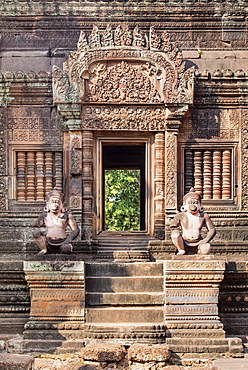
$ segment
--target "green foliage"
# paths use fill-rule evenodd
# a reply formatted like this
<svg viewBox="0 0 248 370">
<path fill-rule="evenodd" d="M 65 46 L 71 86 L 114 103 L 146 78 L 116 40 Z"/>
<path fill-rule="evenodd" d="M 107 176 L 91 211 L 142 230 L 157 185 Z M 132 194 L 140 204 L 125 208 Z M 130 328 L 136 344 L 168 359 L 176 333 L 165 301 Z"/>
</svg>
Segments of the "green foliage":
<svg viewBox="0 0 248 370">
<path fill-rule="evenodd" d="M 105 230 L 140 230 L 140 170 L 130 170 L 106 170 L 105 173 Z"/>
</svg>

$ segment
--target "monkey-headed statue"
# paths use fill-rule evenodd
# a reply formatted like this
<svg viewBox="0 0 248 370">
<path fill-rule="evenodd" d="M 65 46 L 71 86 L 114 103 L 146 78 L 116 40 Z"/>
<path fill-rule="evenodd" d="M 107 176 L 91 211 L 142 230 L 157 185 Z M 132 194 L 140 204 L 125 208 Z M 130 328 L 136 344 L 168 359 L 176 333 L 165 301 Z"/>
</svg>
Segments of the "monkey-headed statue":
<svg viewBox="0 0 248 370">
<path fill-rule="evenodd" d="M 208 214 L 204 212 L 204 209 L 201 203 L 201 195 L 195 192 L 194 188 L 191 188 L 189 192 L 183 197 L 183 205 L 181 208 L 181 212 L 177 213 L 174 218 L 170 224 L 170 228 L 174 229 L 180 227 L 181 227 L 182 231 L 176 230 L 172 230 L 171 235 L 173 243 L 178 249 L 178 255 L 189 254 L 197 254 L 206 255 L 210 253 L 210 245 L 209 243 L 216 234 L 216 230 Z M 203 239 L 202 234 L 202 230 L 205 226 L 207 230 L 207 234 Z"/>
<path fill-rule="evenodd" d="M 79 233 L 79 229 L 74 218 L 72 214 L 65 209 L 63 205 L 64 199 L 64 195 L 56 188 L 55 188 L 47 194 L 46 199 L 46 207 L 44 208 L 44 212 L 40 215 L 33 226 L 36 228 L 46 227 L 46 235 L 40 230 L 34 230 L 33 235 L 35 242 L 41 250 L 38 254 L 47 254 L 60 253 L 67 254 L 72 252 L 72 246 L 71 242 L 77 237 Z M 71 227 L 71 232 L 69 236 L 67 236 L 66 231 L 67 226 Z"/>
</svg>

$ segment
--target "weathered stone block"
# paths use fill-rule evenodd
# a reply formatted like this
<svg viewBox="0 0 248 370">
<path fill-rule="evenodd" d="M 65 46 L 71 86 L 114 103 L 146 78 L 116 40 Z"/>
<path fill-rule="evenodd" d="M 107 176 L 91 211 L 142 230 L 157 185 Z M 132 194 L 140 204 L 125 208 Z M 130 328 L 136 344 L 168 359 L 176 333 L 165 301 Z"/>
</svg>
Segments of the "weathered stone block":
<svg viewBox="0 0 248 370">
<path fill-rule="evenodd" d="M 3 370 L 31 370 L 34 359 L 32 356 L 11 354 L 3 353 L 5 354 L 0 354 L 0 369 Z"/>
<path fill-rule="evenodd" d="M 5 349 L 5 341 L 2 341 L 1 339 L 0 344 L 0 352 L 4 351 Z"/>
<path fill-rule="evenodd" d="M 164 344 L 154 345 L 151 346 L 147 345 L 137 345 L 135 344 L 131 346 L 130 347 L 128 351 L 128 358 L 130 361 L 145 362 L 154 361 L 156 362 L 167 361 L 170 357 L 171 352 L 168 346 Z"/>
<path fill-rule="evenodd" d="M 117 362 L 124 358 L 126 354 L 126 351 L 124 347 L 120 345 L 110 344 L 102 344 L 92 343 L 87 345 L 86 346 L 86 347 L 81 350 L 80 354 L 84 359 L 85 360 L 93 361 L 106 362 L 112 362 L 117 361 Z"/>
</svg>

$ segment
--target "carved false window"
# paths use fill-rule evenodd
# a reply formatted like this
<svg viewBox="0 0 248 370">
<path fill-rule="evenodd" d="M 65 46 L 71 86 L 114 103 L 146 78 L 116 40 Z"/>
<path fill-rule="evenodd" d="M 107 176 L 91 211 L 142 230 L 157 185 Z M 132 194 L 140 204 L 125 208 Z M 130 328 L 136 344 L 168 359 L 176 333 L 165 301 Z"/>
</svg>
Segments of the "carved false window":
<svg viewBox="0 0 248 370">
<path fill-rule="evenodd" d="M 223 149 L 214 149 L 210 148 L 202 149 L 193 149 L 185 149 L 184 156 L 184 163 L 185 169 L 184 174 L 184 182 L 185 186 L 184 193 L 188 192 L 191 187 L 194 187 L 197 192 L 201 194 L 204 200 L 229 200 L 233 199 L 233 189 L 232 185 L 233 181 L 232 161 L 233 155 L 233 151 L 231 148 Z"/>
<path fill-rule="evenodd" d="M 43 201 L 47 193 L 55 186 L 60 190 L 62 190 L 62 152 L 42 151 L 18 151 L 16 154 L 16 199 L 19 201 Z"/>
</svg>

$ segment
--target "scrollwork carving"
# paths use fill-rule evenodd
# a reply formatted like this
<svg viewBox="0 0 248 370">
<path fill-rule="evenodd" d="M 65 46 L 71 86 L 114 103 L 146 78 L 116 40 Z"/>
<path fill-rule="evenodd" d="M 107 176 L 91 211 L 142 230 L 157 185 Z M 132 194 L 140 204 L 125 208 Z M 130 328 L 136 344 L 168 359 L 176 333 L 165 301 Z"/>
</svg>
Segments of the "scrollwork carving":
<svg viewBox="0 0 248 370">
<path fill-rule="evenodd" d="M 120 130 L 151 131 L 166 131 L 166 112 L 164 107 L 153 107 L 147 106 L 139 107 L 133 106 L 125 107 L 127 106 L 111 107 L 99 106 L 95 107 L 89 106 L 82 109 L 82 125 L 83 129 L 104 130 L 102 129 L 113 130 L 111 129 Z"/>
</svg>

